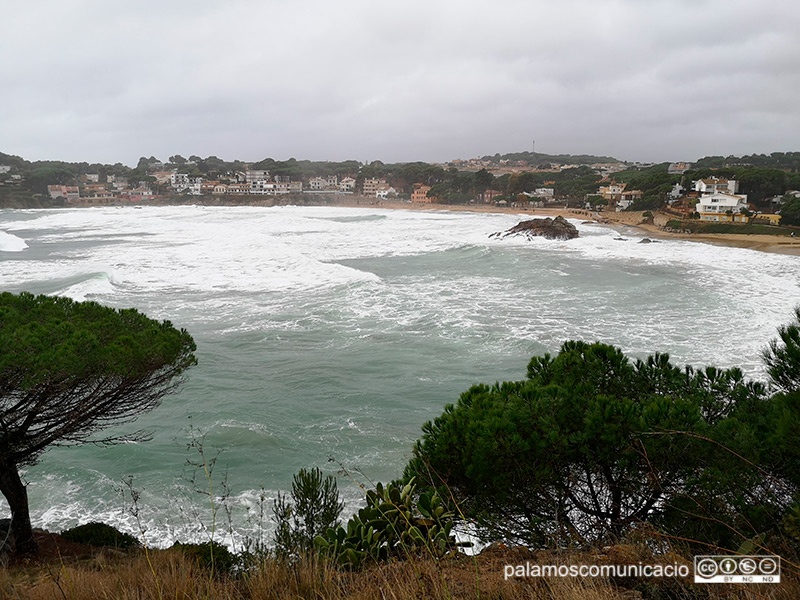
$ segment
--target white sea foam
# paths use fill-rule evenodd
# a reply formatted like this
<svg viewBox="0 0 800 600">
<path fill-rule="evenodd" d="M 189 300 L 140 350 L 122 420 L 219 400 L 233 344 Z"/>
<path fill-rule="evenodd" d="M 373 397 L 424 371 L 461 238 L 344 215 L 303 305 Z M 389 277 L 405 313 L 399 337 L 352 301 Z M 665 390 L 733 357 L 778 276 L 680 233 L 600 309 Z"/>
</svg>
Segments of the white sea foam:
<svg viewBox="0 0 800 600">
<path fill-rule="evenodd" d="M 107 298 L 113 296 L 115 292 L 114 279 L 113 275 L 104 271 L 90 273 L 80 274 L 72 278 L 78 280 L 61 289 L 54 290 L 54 294 L 66 296 L 78 301 L 92 300 L 99 298 Z"/>
<path fill-rule="evenodd" d="M 236 293 L 254 294 L 259 305 L 245 308 L 250 317 L 229 326 L 233 332 L 274 326 L 258 314 L 267 306 L 280 310 L 327 287 L 350 286 L 341 297 L 354 322 L 367 316 L 391 321 L 393 314 L 399 327 L 428 317 L 448 332 L 476 330 L 475 312 L 488 305 L 502 306 L 498 291 L 514 294 L 513 284 L 479 277 L 464 278 L 456 288 L 451 280 L 409 282 L 407 289 L 382 286 L 380 275 L 353 266 L 352 260 L 431 255 L 461 248 L 518 250 L 519 268 L 524 269 L 524 254 L 543 252 L 564 258 L 550 270 L 564 280 L 588 274 L 568 263 L 576 258 L 591 263 L 598 273 L 610 266 L 639 278 L 646 267 L 676 270 L 691 276 L 688 283 L 714 300 L 705 306 L 690 295 L 681 317 L 679 305 L 667 319 L 680 319 L 689 331 L 693 315 L 721 325 L 729 321 L 730 311 L 747 316 L 745 327 L 759 332 L 784 319 L 797 294 L 796 259 L 733 248 L 725 249 L 723 261 L 718 246 L 672 240 L 640 245 L 637 234 L 574 221 L 582 237 L 569 241 L 513 238 L 489 239 L 487 234 L 509 228 L 520 218 L 512 215 L 326 208 L 308 209 L 292 207 L 223 209 L 219 208 L 166 208 L 137 211 L 104 209 L 44 212 L 41 217 L 9 225 L 39 231 L 49 240 L 86 241 L 86 245 L 65 251 L 77 264 L 57 260 L 7 265 L 6 280 L 9 284 L 86 274 L 85 263 L 92 262 L 95 275 L 56 291 L 80 299 L 92 298 L 110 302 L 135 301 L 140 294 L 192 295 L 207 318 L 226 318 L 242 311 L 241 300 L 232 303 L 225 299 Z M 594 297 L 594 312 L 624 312 L 627 300 L 611 289 L 606 297 Z M 519 319 L 514 332 L 530 335 L 550 334 L 537 330 L 547 318 L 540 315 L 533 319 Z M 615 323 L 591 318 L 589 327 L 612 338 Z M 562 293 L 559 289 L 540 290 L 540 313 Z M 114 243 L 92 245 L 100 235 L 114 236 Z M 300 319 L 278 324 L 282 329 L 299 327 Z M 582 325 L 575 321 L 571 334 L 583 335 Z M 560 328 L 570 335 L 570 327 L 561 320 Z M 655 326 L 644 313 L 646 327 Z M 398 301 L 408 306 L 398 311 Z"/>
<path fill-rule="evenodd" d="M 27 243 L 21 238 L 3 231 L 0 231 L 0 252 L 20 252 L 28 248 Z"/>
</svg>

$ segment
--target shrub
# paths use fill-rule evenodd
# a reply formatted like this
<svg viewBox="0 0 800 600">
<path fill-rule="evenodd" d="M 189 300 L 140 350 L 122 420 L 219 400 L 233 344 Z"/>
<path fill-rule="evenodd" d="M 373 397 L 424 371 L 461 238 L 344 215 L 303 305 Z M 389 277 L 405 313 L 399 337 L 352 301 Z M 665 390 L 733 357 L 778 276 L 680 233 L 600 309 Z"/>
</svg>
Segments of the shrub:
<svg viewBox="0 0 800 600">
<path fill-rule="evenodd" d="M 119 548 L 124 549 L 142 546 L 138 539 L 131 535 L 120 531 L 112 526 L 103 523 L 95 522 L 91 522 L 63 531 L 60 535 L 65 539 L 74 542 L 94 546 L 102 546 Z"/>
<path fill-rule="evenodd" d="M 236 555 L 230 552 L 227 547 L 217 542 L 211 541 L 206 543 L 186 543 L 176 542 L 171 548 L 180 550 L 188 558 L 201 568 L 210 570 L 217 573 L 230 573 L 234 570 L 238 563 L 238 559 Z"/>
<path fill-rule="evenodd" d="M 286 495 L 279 494 L 273 505 L 274 520 L 277 526 L 274 536 L 276 553 L 283 558 L 295 557 L 313 550 L 314 539 L 329 529 L 337 527 L 344 504 L 340 502 L 336 480 L 331 476 L 323 477 L 318 467 L 311 470 L 303 469 L 294 475 L 291 494 L 291 503 Z"/>
</svg>

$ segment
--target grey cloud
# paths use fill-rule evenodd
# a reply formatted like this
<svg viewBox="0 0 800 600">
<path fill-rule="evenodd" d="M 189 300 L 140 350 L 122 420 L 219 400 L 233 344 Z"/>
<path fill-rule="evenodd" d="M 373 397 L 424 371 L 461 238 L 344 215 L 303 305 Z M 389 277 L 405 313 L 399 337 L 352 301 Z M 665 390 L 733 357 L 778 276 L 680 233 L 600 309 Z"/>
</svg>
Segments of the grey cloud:
<svg viewBox="0 0 800 600">
<path fill-rule="evenodd" d="M 791 28 L 800 16 L 800 6 L 779 0 L 755 3 L 738 0 L 607 0 L 456 2 L 437 0 L 394 3 L 347 0 L 335 3 L 318 0 L 209 2 L 57 2 L 52 0 L 9 7 L 0 51 L 8 58 L 0 67 L 5 92 L 0 97 L 0 150 L 37 158 L 135 163 L 140 154 L 166 157 L 175 152 L 257 160 L 266 156 L 328 159 L 437 160 L 527 149 L 534 137 L 541 151 L 613 154 L 626 159 L 657 160 L 691 159 L 709 153 L 743 153 L 796 149 L 800 120 L 794 99 L 800 90 L 800 43 Z"/>
</svg>

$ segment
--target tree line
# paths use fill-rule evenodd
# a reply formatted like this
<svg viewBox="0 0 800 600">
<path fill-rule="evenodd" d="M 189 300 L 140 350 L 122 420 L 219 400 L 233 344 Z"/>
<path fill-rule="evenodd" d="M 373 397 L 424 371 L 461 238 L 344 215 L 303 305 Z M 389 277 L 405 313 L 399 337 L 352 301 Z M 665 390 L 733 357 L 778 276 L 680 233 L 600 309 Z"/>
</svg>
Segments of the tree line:
<svg viewBox="0 0 800 600">
<path fill-rule="evenodd" d="M 424 482 L 458 507 L 484 540 L 551 548 L 613 544 L 635 531 L 646 532 L 656 540 L 678 542 L 708 555 L 710 548 L 734 551 L 748 543 L 751 550 L 800 551 L 800 308 L 791 324 L 783 327 L 762 354 L 770 380 L 763 382 L 750 380 L 737 368 L 675 366 L 666 353 L 632 361 L 619 349 L 607 344 L 565 341 L 558 354 L 532 357 L 525 380 L 473 386 L 434 420 L 425 424 L 404 477 Z"/>
</svg>

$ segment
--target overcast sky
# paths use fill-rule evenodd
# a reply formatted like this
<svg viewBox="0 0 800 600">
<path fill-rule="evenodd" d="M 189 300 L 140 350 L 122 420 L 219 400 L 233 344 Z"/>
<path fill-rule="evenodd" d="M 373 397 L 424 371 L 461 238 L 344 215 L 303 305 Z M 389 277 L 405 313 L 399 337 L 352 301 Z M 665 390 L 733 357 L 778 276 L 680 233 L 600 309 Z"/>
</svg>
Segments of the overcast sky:
<svg viewBox="0 0 800 600">
<path fill-rule="evenodd" d="M 793 0 L 496 0 L 490 2 L 437 0 L 392 2 L 377 0 L 125 0 L 0 0 L 0 151 L 26 158 L 135 164 L 140 156 L 215 155 L 226 160 L 286 159 L 435 162 L 532 149 L 540 152 L 608 154 L 624 160 L 657 161 L 690 160 L 705 156 L 800 150 L 800 2 Z"/>
</svg>

